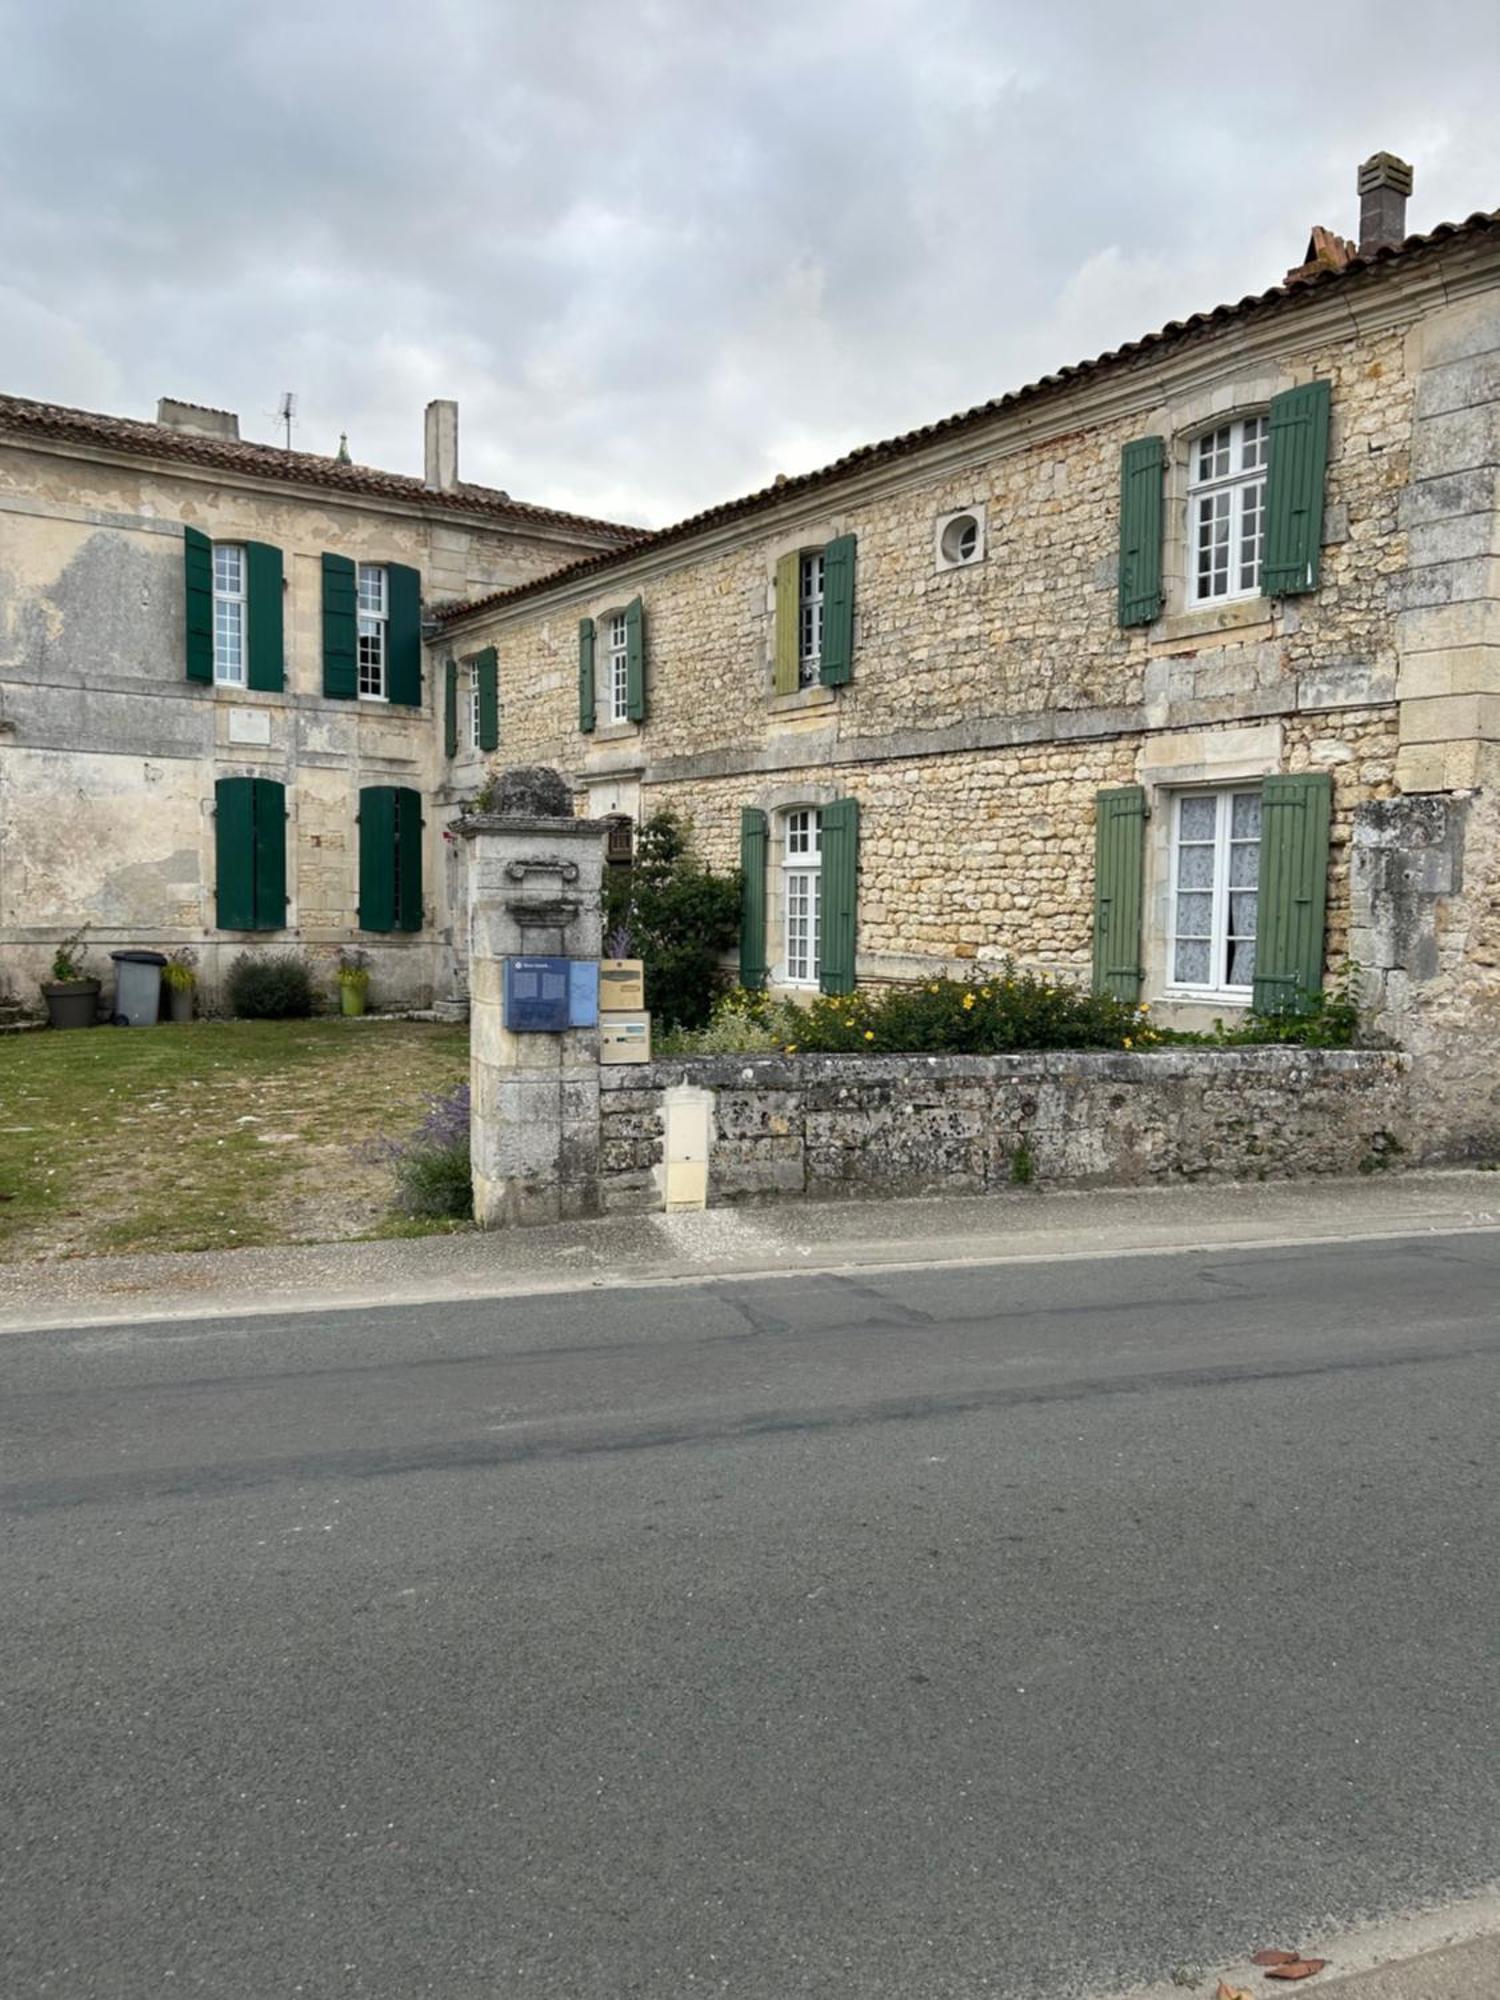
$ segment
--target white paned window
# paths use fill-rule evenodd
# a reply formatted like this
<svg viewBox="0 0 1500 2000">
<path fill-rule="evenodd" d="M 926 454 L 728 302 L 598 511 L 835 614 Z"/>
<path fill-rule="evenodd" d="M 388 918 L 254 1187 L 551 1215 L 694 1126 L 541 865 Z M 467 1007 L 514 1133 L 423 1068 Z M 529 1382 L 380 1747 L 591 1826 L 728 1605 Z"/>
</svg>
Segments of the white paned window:
<svg viewBox="0 0 1500 2000">
<path fill-rule="evenodd" d="M 386 700 L 388 593 L 387 571 L 383 565 L 359 564 L 357 574 L 357 616 L 358 692 L 361 697 Z"/>
<path fill-rule="evenodd" d="M 469 680 L 469 708 L 471 745 L 477 749 L 481 747 L 481 702 L 480 689 L 481 681 L 479 664 L 476 660 L 470 665 Z"/>
<path fill-rule="evenodd" d="M 814 809 L 796 809 L 784 815 L 783 890 L 785 962 L 785 980 L 790 984 L 817 985 L 821 970 L 821 813 Z"/>
<path fill-rule="evenodd" d="M 1172 854 L 1172 924 L 1168 986 L 1180 992 L 1247 1000 L 1254 980 L 1262 797 L 1257 789 L 1208 793 L 1180 793 L 1174 803 Z"/>
<path fill-rule="evenodd" d="M 609 614 L 605 622 L 604 719 L 606 723 L 621 723 L 628 720 L 629 688 L 627 619 L 624 612 Z"/>
<path fill-rule="evenodd" d="M 1259 591 L 1264 546 L 1268 419 L 1262 416 L 1233 421 L 1197 438 L 1192 444 L 1189 471 L 1189 602 L 1200 604 L 1253 596 Z"/>
<path fill-rule="evenodd" d="M 246 680 L 245 647 L 246 613 L 244 548 L 231 544 L 213 544 L 213 606 L 214 676 L 216 683 L 243 687 Z"/>
<path fill-rule="evenodd" d="M 802 554 L 799 564 L 799 683 L 805 687 L 817 682 L 822 659 L 824 626 L 824 555 L 821 550 Z"/>
</svg>

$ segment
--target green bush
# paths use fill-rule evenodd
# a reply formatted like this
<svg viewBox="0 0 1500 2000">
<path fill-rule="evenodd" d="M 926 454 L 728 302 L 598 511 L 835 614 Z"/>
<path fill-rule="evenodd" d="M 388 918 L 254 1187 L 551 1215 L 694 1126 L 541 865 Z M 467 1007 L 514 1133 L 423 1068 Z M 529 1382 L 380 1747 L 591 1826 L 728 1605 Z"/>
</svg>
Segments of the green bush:
<svg viewBox="0 0 1500 2000">
<path fill-rule="evenodd" d="M 240 1018 L 259 1019 L 306 1018 L 314 1012 L 314 986 L 307 962 L 295 952 L 285 952 L 268 955 L 245 953 L 236 958 L 227 974 L 226 991 L 231 1013 Z"/>
<path fill-rule="evenodd" d="M 1238 1046 L 1274 1043 L 1313 1047 L 1348 1047 L 1356 1041 L 1359 1015 L 1351 994 L 1352 966 L 1329 993 L 1306 996 L 1300 1013 L 1249 1016 L 1243 1025 L 1202 1034 L 1157 1029 L 1149 1007 L 1098 995 L 1044 975 L 1021 972 L 1008 962 L 985 976 L 933 980 L 845 997 L 819 996 L 804 1004 L 738 988 L 718 998 L 707 1025 L 660 1036 L 657 1046 L 662 1055 L 761 1053 L 1004 1053 L 1028 1050 L 1108 1049 L 1147 1050 L 1165 1045 Z"/>
<path fill-rule="evenodd" d="M 635 860 L 631 870 L 611 870 L 606 883 L 605 927 L 612 955 L 640 957 L 644 965 L 645 1001 L 659 1034 L 704 1028 L 727 983 L 721 961 L 738 939 L 741 885 L 738 872 L 719 874 L 706 867 L 692 851 L 689 825 L 673 812 L 665 809 L 646 821 L 639 831 Z"/>
</svg>

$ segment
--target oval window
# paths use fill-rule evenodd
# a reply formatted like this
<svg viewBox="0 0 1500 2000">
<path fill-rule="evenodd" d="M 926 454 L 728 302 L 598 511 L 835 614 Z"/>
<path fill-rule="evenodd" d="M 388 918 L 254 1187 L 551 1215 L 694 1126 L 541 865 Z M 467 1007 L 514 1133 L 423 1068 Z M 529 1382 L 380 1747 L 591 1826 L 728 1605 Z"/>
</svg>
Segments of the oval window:
<svg viewBox="0 0 1500 2000">
<path fill-rule="evenodd" d="M 977 517 L 970 513 L 955 515 L 945 526 L 942 532 L 940 545 L 944 561 L 955 566 L 973 562 L 978 554 L 980 545 L 980 525 Z"/>
</svg>

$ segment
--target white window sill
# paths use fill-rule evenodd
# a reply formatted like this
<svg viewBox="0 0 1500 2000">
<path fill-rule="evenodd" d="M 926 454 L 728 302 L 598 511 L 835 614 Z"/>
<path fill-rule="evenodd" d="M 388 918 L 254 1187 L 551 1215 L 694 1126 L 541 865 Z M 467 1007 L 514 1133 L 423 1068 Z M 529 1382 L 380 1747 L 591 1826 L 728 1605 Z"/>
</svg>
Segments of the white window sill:
<svg viewBox="0 0 1500 2000">
<path fill-rule="evenodd" d="M 768 701 L 768 712 L 772 715 L 799 713 L 833 706 L 836 700 L 836 689 L 816 682 L 782 694 L 772 694 Z"/>
<path fill-rule="evenodd" d="M 1213 1006 L 1233 1009 L 1248 1010 L 1252 1004 L 1253 989 L 1230 989 L 1220 990 L 1167 987 L 1161 996 L 1164 1003 L 1204 1006 Z"/>
<path fill-rule="evenodd" d="M 1274 602 L 1260 593 L 1195 605 L 1162 617 L 1151 630 L 1151 638 L 1156 642 L 1173 643 L 1223 632 L 1241 632 L 1250 627 L 1269 624 L 1273 621 Z"/>
</svg>

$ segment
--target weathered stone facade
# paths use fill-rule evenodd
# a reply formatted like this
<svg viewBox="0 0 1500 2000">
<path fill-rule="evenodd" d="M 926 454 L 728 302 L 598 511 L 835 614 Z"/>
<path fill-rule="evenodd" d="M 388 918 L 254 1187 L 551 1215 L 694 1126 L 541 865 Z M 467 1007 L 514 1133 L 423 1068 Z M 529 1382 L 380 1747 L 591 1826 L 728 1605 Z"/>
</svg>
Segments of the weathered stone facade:
<svg viewBox="0 0 1500 2000">
<path fill-rule="evenodd" d="M 722 1057 L 661 1061 L 633 1071 L 601 1070 L 600 1192 L 608 1212 L 651 1212 L 664 1206 L 674 1101 L 685 1091 L 710 1094 L 709 1204 L 803 1197 L 842 1198 L 995 1192 L 1018 1186 L 1173 1185 L 1204 1179 L 1259 1180 L 1296 1175 L 1380 1170 L 1400 1163 L 1410 1147 L 1409 1058 L 1397 1053 L 1256 1048 L 1107 1054 L 1033 1054 L 995 1057 Z"/>
<path fill-rule="evenodd" d="M 237 444 L 230 429 L 226 465 L 180 456 L 183 435 L 168 425 L 48 424 L 46 411 L 0 402 L 0 981 L 31 1002 L 59 939 L 86 923 L 92 970 L 108 978 L 110 948 L 194 946 L 211 1005 L 225 964 L 245 949 L 303 948 L 319 961 L 356 942 L 371 953 L 377 1004 L 423 1006 L 452 987 L 452 955 L 444 828 L 449 771 L 430 672 L 418 707 L 324 696 L 321 637 L 323 552 L 416 568 L 431 605 L 526 578 L 611 541 L 603 526 L 505 504 L 485 489 L 445 489 Z M 282 551 L 286 686 L 277 694 L 186 680 L 183 529 L 191 525 L 217 541 L 261 541 Z M 215 930 L 215 779 L 239 775 L 275 778 L 286 786 L 288 910 L 284 929 L 246 934 Z M 397 784 L 418 789 L 425 803 L 424 924 L 413 933 L 372 935 L 358 931 L 356 810 L 360 785 Z"/>
<path fill-rule="evenodd" d="M 581 810 L 643 817 L 668 804 L 692 818 L 700 850 L 719 867 L 738 863 L 742 808 L 769 814 L 768 931 L 775 984 L 780 814 L 850 796 L 860 803 L 857 955 L 864 984 L 1006 957 L 1083 978 L 1093 954 L 1095 794 L 1133 783 L 1146 793 L 1142 993 L 1168 1022 L 1200 1027 L 1235 1004 L 1185 999 L 1169 977 L 1170 823 L 1177 795 L 1322 770 L 1333 783 L 1323 972 L 1335 977 L 1382 924 L 1351 858 L 1400 800 L 1440 794 L 1468 819 L 1463 908 L 1435 891 L 1444 1000 L 1416 991 L 1423 976 L 1386 965 L 1372 997 L 1381 1029 L 1415 1046 L 1441 1106 L 1422 1151 L 1500 1148 L 1500 1100 L 1438 1083 L 1460 1023 L 1485 1031 L 1490 1066 L 1500 1052 L 1500 968 L 1488 960 L 1500 863 L 1488 800 L 1500 728 L 1500 234 L 1486 225 L 1184 328 L 963 419 L 722 510 L 609 558 L 454 613 L 441 641 L 458 658 L 483 645 L 498 650 L 504 715 L 502 758 L 552 761 L 575 773 Z M 1329 384 L 1330 425 L 1317 588 L 1293 596 L 1252 596 L 1205 610 L 1188 603 L 1188 476 L 1192 440 L 1303 383 Z M 772 692 L 777 559 L 849 534 L 857 539 L 853 669 L 848 685 Z M 1165 439 L 1163 605 L 1154 623 L 1122 630 L 1117 609 L 1121 446 L 1146 433 Z M 648 707 L 644 722 L 578 727 L 578 628 L 638 598 L 643 606 Z M 935 527 L 960 508 L 980 521 L 982 557 L 955 568 L 935 557 Z"/>
</svg>

